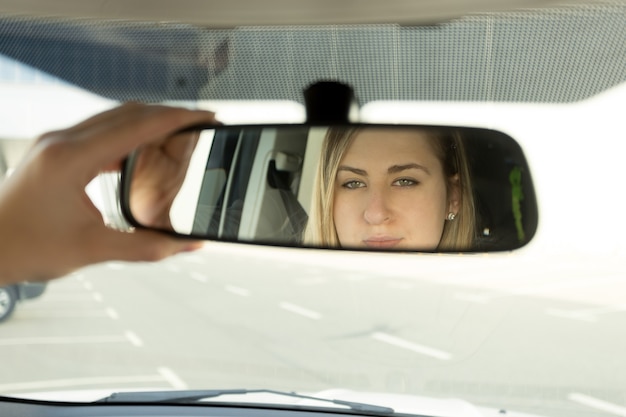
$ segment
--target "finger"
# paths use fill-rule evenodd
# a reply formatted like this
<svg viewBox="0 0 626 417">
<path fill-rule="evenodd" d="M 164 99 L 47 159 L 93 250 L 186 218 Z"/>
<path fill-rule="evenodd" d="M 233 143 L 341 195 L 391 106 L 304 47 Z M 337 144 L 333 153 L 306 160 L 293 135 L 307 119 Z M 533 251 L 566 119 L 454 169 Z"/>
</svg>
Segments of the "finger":
<svg viewBox="0 0 626 417">
<path fill-rule="evenodd" d="M 157 261 L 176 254 L 186 252 L 197 250 L 203 246 L 203 242 L 199 241 L 180 238 L 175 238 L 159 232 L 147 230 L 137 230 L 132 233 L 127 233 L 121 232 L 111 229 L 106 229 L 98 234 L 96 243 L 97 247 L 92 249 L 92 254 L 96 257 L 90 262 L 100 262 L 113 260 L 128 261 Z"/>
<path fill-rule="evenodd" d="M 97 114 L 79 123 L 64 129 L 46 132 L 35 140 L 34 145 L 36 145 L 51 138 L 58 138 L 59 136 L 63 136 L 63 140 L 71 140 L 76 133 L 87 130 L 92 126 L 102 124 L 119 117 L 119 113 L 131 111 L 132 105 L 133 104 L 129 103 Z"/>
<path fill-rule="evenodd" d="M 194 131 L 183 133 L 175 134 L 167 138 L 160 140 L 156 140 L 148 145 L 149 146 L 157 148 L 161 148 L 164 155 L 177 163 L 187 165 L 196 147 L 200 137 L 200 131 Z M 101 172 L 108 172 L 119 171 L 122 166 L 122 162 L 120 159 L 119 161 L 115 161 L 105 166 L 101 170 Z"/>
<path fill-rule="evenodd" d="M 128 103 L 111 110 L 96 115 L 70 128 L 44 135 L 44 139 L 51 136 L 56 140 L 60 135 L 62 140 L 82 143 L 88 149 L 96 152 L 105 149 L 105 156 L 121 149 L 123 154 L 128 154 L 128 149 L 132 149 L 146 142 L 165 138 L 176 131 L 194 124 L 216 124 L 214 113 L 202 110 L 193 110 L 157 105 L 148 105 L 137 103 Z"/>
<path fill-rule="evenodd" d="M 131 101 L 132 102 L 127 102 L 92 116 L 75 125 L 64 130 L 73 133 L 90 130 L 93 127 L 104 125 L 126 118 L 134 118 L 143 112 L 148 108 L 167 107 L 162 105 L 149 104 Z"/>
<path fill-rule="evenodd" d="M 122 163 L 121 161 L 117 161 L 109 164 L 101 168 L 100 172 L 104 173 L 120 171 L 122 167 Z"/>
<path fill-rule="evenodd" d="M 175 135 L 168 138 L 162 145 L 163 151 L 170 159 L 181 165 L 187 165 L 199 140 L 199 132 L 189 132 Z"/>
<path fill-rule="evenodd" d="M 214 113 L 203 111 L 195 111 L 184 109 L 159 106 L 147 106 L 129 115 L 120 116 L 110 127 L 106 126 L 102 130 L 83 141 L 84 147 L 83 151 L 97 159 L 90 162 L 101 162 L 101 166 L 120 159 L 124 157 L 134 149 L 144 144 L 165 139 L 181 129 L 195 124 L 208 123 L 215 123 Z"/>
<path fill-rule="evenodd" d="M 105 125 L 123 116 L 127 116 L 131 117 L 148 105 L 136 102 L 128 102 L 97 114 L 86 119 L 70 127 L 64 129 L 60 131 L 69 135 L 74 135 L 81 132 L 86 131 L 95 126 L 101 125 Z"/>
</svg>

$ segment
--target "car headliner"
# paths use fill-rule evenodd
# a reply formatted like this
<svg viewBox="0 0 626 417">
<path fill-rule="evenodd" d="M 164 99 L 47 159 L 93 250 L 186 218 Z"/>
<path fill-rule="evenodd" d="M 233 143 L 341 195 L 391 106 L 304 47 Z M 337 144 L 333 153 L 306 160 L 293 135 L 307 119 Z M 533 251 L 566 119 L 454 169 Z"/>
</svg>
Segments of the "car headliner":
<svg viewBox="0 0 626 417">
<path fill-rule="evenodd" d="M 478 14 L 435 25 L 404 26 L 395 24 L 302 26 L 245 26 L 229 29 L 216 29 L 172 22 L 157 22 L 143 23 L 132 21 L 47 18 L 43 20 L 5 15 L 0 18 L 0 54 L 27 64 L 103 96 L 117 100 L 163 101 L 170 100 L 286 100 L 302 102 L 302 91 L 309 83 L 326 79 L 338 80 L 352 84 L 361 103 L 380 100 L 406 101 L 571 102 L 585 99 L 626 81 L 626 25 L 626 3 L 613 2 L 594 6 L 570 6 L 548 9 Z M 127 14 L 120 4 L 119 16 L 132 16 L 132 8 Z M 102 10 L 109 10 L 114 2 L 102 2 Z"/>
<path fill-rule="evenodd" d="M 177 21 L 215 27 L 232 27 L 246 25 L 325 24 L 384 23 L 419 24 L 429 24 L 441 22 L 471 13 L 526 8 L 548 7 L 565 3 L 561 0 L 359 0 L 179 0 L 174 2 L 166 0 L 56 0 L 52 2 L 48 0 L 0 0 L 0 11 L 5 13 L 56 16 L 163 21 Z M 568 0 L 567 4 L 599 2 L 594 0 Z"/>
</svg>

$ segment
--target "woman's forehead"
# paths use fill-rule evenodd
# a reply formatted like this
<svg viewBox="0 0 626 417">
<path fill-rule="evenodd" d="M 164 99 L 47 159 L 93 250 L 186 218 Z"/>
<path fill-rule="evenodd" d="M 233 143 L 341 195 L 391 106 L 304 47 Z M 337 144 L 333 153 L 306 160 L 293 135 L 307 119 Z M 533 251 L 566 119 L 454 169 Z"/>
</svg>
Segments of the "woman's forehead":
<svg viewBox="0 0 626 417">
<path fill-rule="evenodd" d="M 416 162 L 421 164 L 439 162 L 431 144 L 431 139 L 425 132 L 418 130 L 387 128 L 369 128 L 358 131 L 353 137 L 351 143 L 344 154 L 341 163 L 346 164 L 358 164 L 379 165 Z"/>
</svg>

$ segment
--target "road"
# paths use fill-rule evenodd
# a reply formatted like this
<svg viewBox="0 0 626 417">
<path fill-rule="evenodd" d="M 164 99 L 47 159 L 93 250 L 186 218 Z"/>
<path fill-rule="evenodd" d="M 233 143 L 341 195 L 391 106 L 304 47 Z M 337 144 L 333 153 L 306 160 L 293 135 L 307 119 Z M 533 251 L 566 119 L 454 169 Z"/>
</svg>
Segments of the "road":
<svg viewBox="0 0 626 417">
<path fill-rule="evenodd" d="M 626 416 L 626 274 L 612 267 L 588 269 L 556 263 L 538 268 L 520 268 L 503 275 L 508 259 L 498 257 L 448 261 L 443 271 L 432 258 L 398 260 L 397 269 L 369 254 L 347 258 L 332 254 L 326 264 L 303 258 L 286 248 L 274 254 L 260 249 L 249 257 L 231 249 L 216 251 L 209 250 L 177 256 L 156 264 L 111 262 L 84 269 L 51 283 L 42 298 L 22 303 L 11 320 L 0 326 L 0 394 L 103 388 L 268 388 L 309 392 L 338 387 L 370 392 L 382 391 L 464 399 L 479 404 L 556 416 Z"/>
</svg>

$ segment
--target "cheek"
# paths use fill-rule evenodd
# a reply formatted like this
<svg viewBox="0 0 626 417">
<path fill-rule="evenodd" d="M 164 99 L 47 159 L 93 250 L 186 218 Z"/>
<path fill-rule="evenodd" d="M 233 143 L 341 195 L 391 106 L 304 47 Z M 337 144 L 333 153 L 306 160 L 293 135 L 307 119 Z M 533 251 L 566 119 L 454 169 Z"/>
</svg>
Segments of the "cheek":
<svg viewBox="0 0 626 417">
<path fill-rule="evenodd" d="M 346 198 L 340 194 L 334 197 L 333 220 L 335 224 L 335 227 L 341 243 L 347 236 L 354 226 L 355 219 L 357 218 L 357 205 L 354 199 Z"/>
<path fill-rule="evenodd" d="M 447 207 L 447 198 L 445 192 L 434 192 L 430 193 L 425 193 L 405 202 L 402 210 L 404 227 L 407 233 L 407 243 L 411 244 L 418 248 L 431 249 L 435 249 L 440 241 L 444 226 Z"/>
</svg>

